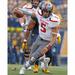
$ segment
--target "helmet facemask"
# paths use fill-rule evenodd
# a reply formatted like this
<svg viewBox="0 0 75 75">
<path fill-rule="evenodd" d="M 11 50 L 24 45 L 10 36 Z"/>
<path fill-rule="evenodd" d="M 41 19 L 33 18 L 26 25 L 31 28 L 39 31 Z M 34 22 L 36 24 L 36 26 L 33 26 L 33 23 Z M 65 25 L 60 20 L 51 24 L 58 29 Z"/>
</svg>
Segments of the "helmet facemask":
<svg viewBox="0 0 75 75">
<path fill-rule="evenodd" d="M 44 9 L 42 10 L 40 11 L 42 11 L 42 15 L 46 18 L 48 18 L 52 13 L 52 9 L 48 11 L 49 10 Z"/>
</svg>

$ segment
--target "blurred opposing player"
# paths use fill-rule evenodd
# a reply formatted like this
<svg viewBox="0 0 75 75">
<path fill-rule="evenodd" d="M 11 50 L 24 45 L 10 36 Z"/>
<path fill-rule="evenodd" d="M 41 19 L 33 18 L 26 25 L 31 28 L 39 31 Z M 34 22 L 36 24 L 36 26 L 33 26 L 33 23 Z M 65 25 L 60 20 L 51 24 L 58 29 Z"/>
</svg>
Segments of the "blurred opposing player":
<svg viewBox="0 0 75 75">
<path fill-rule="evenodd" d="M 33 28 L 29 35 L 28 41 L 27 44 L 28 42 L 28 47 L 32 47 L 31 46 L 36 39 L 38 35 L 38 24 L 39 26 L 38 21 L 39 20 L 35 19 L 36 23 L 35 27 Z M 40 0 L 31 0 L 32 5 L 32 9 L 30 9 L 32 13 L 32 11 L 35 11 L 36 13 L 38 6 L 38 5 L 40 2 Z M 37 72 L 38 70 L 38 59 L 35 63 L 33 70 L 33 72 Z M 29 24 L 28 20 L 32 18 L 29 16 L 29 19 L 26 20 L 26 24 L 28 22 Z"/>
<path fill-rule="evenodd" d="M 36 40 L 33 44 L 32 46 L 31 59 L 27 62 L 29 63 L 24 64 L 20 71 L 20 75 L 24 74 L 24 72 L 26 69 L 27 68 L 34 63 L 37 59 L 43 55 L 50 49 L 51 49 L 51 48 L 55 42 L 57 37 L 57 35 L 53 33 L 57 33 L 58 29 L 57 31 L 57 27 L 58 27 L 60 23 L 60 19 L 59 19 L 57 15 L 56 17 L 56 15 L 52 13 L 52 9 L 53 7 L 51 3 L 49 2 L 44 1 L 42 5 L 41 6 L 41 15 L 38 10 L 37 13 L 32 14 L 34 13 L 30 14 L 32 15 L 32 20 L 31 20 L 29 25 L 28 26 L 27 31 L 29 31 L 34 27 L 36 23 L 34 19 L 36 19 L 35 16 L 37 17 L 39 24 L 39 35 Z M 30 13 L 29 12 L 25 10 L 21 10 L 22 12 L 26 14 L 26 11 L 29 15 Z"/>
</svg>

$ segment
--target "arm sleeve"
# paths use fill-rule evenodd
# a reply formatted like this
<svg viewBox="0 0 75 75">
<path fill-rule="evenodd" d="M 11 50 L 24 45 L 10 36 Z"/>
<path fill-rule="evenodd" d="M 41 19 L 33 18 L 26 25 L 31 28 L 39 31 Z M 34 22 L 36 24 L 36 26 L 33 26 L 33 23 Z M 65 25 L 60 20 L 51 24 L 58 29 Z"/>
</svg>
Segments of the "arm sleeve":
<svg viewBox="0 0 75 75">
<path fill-rule="evenodd" d="M 24 8 L 19 8 L 20 11 L 29 16 L 32 16 L 32 13 L 31 12 Z"/>
<path fill-rule="evenodd" d="M 36 22 L 37 22 L 38 18 L 37 20 L 37 17 L 35 17 L 31 16 L 31 19 Z"/>
</svg>

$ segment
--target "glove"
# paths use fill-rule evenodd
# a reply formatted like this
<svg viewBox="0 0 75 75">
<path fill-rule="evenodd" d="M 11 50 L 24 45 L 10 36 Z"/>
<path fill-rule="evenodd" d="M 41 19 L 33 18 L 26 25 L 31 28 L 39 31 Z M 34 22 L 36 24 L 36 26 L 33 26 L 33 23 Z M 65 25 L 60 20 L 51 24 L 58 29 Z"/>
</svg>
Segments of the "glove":
<svg viewBox="0 0 75 75">
<path fill-rule="evenodd" d="M 57 43 L 60 44 L 61 42 L 61 36 L 58 32 L 57 37 Z"/>
</svg>

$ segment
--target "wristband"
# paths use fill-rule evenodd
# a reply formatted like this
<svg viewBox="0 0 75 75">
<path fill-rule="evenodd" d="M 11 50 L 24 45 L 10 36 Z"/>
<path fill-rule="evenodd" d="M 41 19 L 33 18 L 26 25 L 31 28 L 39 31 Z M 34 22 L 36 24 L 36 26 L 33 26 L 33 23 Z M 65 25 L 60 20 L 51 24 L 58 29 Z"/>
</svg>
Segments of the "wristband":
<svg viewBox="0 0 75 75">
<path fill-rule="evenodd" d="M 26 25 L 23 23 L 21 23 L 21 26 L 24 27 Z"/>
</svg>

